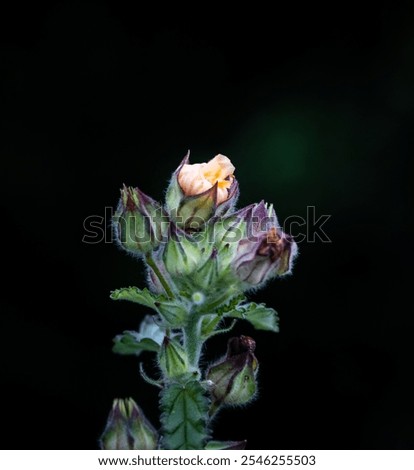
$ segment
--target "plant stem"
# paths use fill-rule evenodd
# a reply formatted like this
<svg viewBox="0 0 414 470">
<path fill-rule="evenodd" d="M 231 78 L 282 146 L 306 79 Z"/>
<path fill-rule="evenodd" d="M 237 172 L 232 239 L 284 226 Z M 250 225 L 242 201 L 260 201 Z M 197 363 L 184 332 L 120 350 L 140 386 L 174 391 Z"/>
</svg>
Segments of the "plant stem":
<svg viewBox="0 0 414 470">
<path fill-rule="evenodd" d="M 186 350 L 188 357 L 190 367 L 194 370 L 199 370 L 199 363 L 203 342 L 201 335 L 201 317 L 194 313 L 189 315 L 189 319 L 187 325 L 183 328 L 184 338 L 184 346 Z"/>
<path fill-rule="evenodd" d="M 164 289 L 169 298 L 174 298 L 174 295 L 168 283 L 158 267 L 155 261 L 149 252 L 145 257 L 147 263 L 154 272 L 155 274 L 158 278 Z"/>
<path fill-rule="evenodd" d="M 183 345 L 186 351 L 189 363 L 188 372 L 182 376 L 164 380 L 164 386 L 160 396 L 161 418 L 163 438 L 161 442 L 164 448 L 174 450 L 203 449 L 209 437 L 209 432 L 208 428 L 210 401 L 206 394 L 206 391 L 200 383 L 199 363 L 203 341 L 201 337 L 201 316 L 195 312 L 189 312 L 187 324 L 182 328 L 183 334 Z"/>
</svg>

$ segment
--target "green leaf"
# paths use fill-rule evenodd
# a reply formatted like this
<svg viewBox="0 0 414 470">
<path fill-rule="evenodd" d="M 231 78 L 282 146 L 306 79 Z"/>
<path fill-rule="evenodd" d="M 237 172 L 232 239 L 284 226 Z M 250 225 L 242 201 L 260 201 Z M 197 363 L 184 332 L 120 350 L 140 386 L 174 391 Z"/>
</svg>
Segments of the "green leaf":
<svg viewBox="0 0 414 470">
<path fill-rule="evenodd" d="M 155 310 L 157 310 L 155 303 L 163 301 L 167 299 L 165 296 L 159 294 L 155 294 L 151 292 L 146 288 L 142 289 L 142 290 L 136 287 L 130 287 L 126 288 L 123 288 L 112 291 L 110 297 L 114 300 L 126 300 L 146 306 Z"/>
<path fill-rule="evenodd" d="M 115 337 L 114 340 L 113 352 L 126 355 L 138 355 L 143 351 L 148 351 L 157 352 L 160 350 L 160 346 L 164 338 L 165 333 L 154 320 L 154 316 L 149 315 L 145 316 L 140 325 L 139 332 L 135 331 L 124 331 L 124 333 Z"/>
<path fill-rule="evenodd" d="M 159 313 L 168 326 L 169 327 L 174 328 L 181 327 L 186 321 L 188 313 L 188 309 L 186 305 L 178 299 L 172 300 L 161 294 L 155 294 L 151 292 L 146 288 L 142 289 L 142 290 L 136 287 L 130 287 L 126 288 L 123 288 L 113 291 L 110 296 L 112 300 L 126 300 L 143 305 L 152 309 Z"/>
<path fill-rule="evenodd" d="M 150 338 L 142 338 L 138 332 L 132 331 L 124 331 L 123 334 L 116 336 L 113 341 L 114 341 L 113 352 L 124 355 L 139 355 L 143 351 L 147 351 L 158 352 L 160 348 L 160 345 Z"/>
<path fill-rule="evenodd" d="M 218 334 L 222 334 L 230 332 L 233 328 L 237 321 L 236 319 L 227 327 L 222 328 L 218 329 L 217 328 L 222 320 L 222 316 L 216 314 L 206 315 L 202 317 L 201 331 L 201 335 L 204 341 Z"/>
<path fill-rule="evenodd" d="M 212 440 L 207 443 L 205 447 L 206 450 L 244 450 L 246 446 L 247 441 L 246 440 L 242 441 L 214 441 Z"/>
<path fill-rule="evenodd" d="M 209 403 L 205 391 L 198 381 L 190 381 L 185 384 L 173 383 L 168 386 L 161 392 L 160 406 L 162 413 L 161 418 L 163 433 L 163 437 L 162 444 L 165 449 L 176 450 L 192 449 L 197 450 L 203 449 L 208 436 L 207 427 L 207 422 Z"/>
<path fill-rule="evenodd" d="M 229 285 L 223 280 L 225 287 L 207 295 L 207 301 L 197 310 L 202 314 L 210 314 L 214 311 L 220 315 L 236 307 L 241 302 L 246 300 L 245 296 L 238 290 L 235 285 Z"/>
<path fill-rule="evenodd" d="M 232 311 L 238 307 L 239 305 L 247 300 L 245 296 L 241 294 L 235 297 L 228 303 L 222 306 L 218 309 L 217 308 L 217 313 L 220 315 L 226 316 L 227 313 Z"/>
<path fill-rule="evenodd" d="M 278 319 L 277 313 L 274 309 L 266 307 L 265 304 L 257 304 L 253 302 L 249 303 L 243 304 L 237 306 L 233 309 L 226 312 L 223 316 L 247 320 L 257 329 L 270 331 L 279 332 Z"/>
<path fill-rule="evenodd" d="M 210 315 L 205 315 L 202 317 L 201 330 L 202 337 L 206 339 L 210 337 L 214 332 L 216 328 L 222 320 L 222 319 L 221 315 L 215 314 L 208 314 Z"/>
</svg>

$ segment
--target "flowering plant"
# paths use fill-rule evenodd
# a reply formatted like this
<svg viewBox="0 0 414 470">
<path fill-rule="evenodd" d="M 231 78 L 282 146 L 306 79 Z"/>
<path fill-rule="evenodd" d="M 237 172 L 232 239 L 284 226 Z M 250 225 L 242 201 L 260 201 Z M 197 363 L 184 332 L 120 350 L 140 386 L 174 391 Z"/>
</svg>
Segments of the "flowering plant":
<svg viewBox="0 0 414 470">
<path fill-rule="evenodd" d="M 298 250 L 294 241 L 280 229 L 273 206 L 260 202 L 236 211 L 235 206 L 239 192 L 238 183 L 234 175 L 235 168 L 227 157 L 218 155 L 207 163 L 190 164 L 188 154 L 174 173 L 166 193 L 165 205 L 160 204 L 136 188 L 124 187 L 114 219 L 114 227 L 118 243 L 124 250 L 143 259 L 148 273 L 148 288 L 129 287 L 112 291 L 111 298 L 115 300 L 128 300 L 150 308 L 156 313 L 144 317 L 138 331 L 126 331 L 114 339 L 115 353 L 138 355 L 144 350 L 156 353 L 160 374 L 158 379 L 149 378 L 141 367 L 141 374 L 144 379 L 160 389 L 161 430 L 157 431 L 148 421 L 139 407 L 132 399 L 115 400 L 100 442 L 103 449 L 228 449 L 244 448 L 245 442 L 215 441 L 211 439 L 211 419 L 222 407 L 244 405 L 255 397 L 258 362 L 254 354 L 256 342 L 248 336 L 233 337 L 228 342 L 226 356 L 202 371 L 200 360 L 205 342 L 212 336 L 230 331 L 238 319 L 248 320 L 257 329 L 278 332 L 278 318 L 274 309 L 247 300 L 245 293 L 261 287 L 272 278 L 288 274 Z M 227 318 L 234 319 L 230 326 L 226 322 Z"/>
</svg>

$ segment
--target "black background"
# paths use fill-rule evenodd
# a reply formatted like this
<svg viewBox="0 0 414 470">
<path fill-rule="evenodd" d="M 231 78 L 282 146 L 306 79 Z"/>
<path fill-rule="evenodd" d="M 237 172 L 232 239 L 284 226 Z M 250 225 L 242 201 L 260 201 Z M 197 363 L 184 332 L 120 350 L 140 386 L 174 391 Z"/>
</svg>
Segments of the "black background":
<svg viewBox="0 0 414 470">
<path fill-rule="evenodd" d="M 215 422 L 215 438 L 248 440 L 249 449 L 287 449 L 412 448 L 414 442 L 412 370 L 412 308 L 401 303 L 411 286 L 409 214 L 408 161 L 412 154 L 414 55 L 413 16 L 409 2 L 370 5 L 346 3 L 327 6 L 275 3 L 272 11 L 260 4 L 229 7 L 206 4 L 135 7 L 123 2 L 14 3 L 0 14 L 1 142 L 2 265 L 4 269 L 1 311 L 1 448 L 95 448 L 113 398 L 133 396 L 157 424 L 157 391 L 139 378 L 136 359 L 113 355 L 110 340 L 122 330 L 136 328 L 144 310 L 108 299 L 110 289 L 144 282 L 141 266 L 110 243 L 83 244 L 83 219 L 116 204 L 121 183 L 135 185 L 160 200 L 169 177 L 189 147 L 195 162 L 206 161 L 220 151 L 233 159 L 241 189 L 240 206 L 264 198 L 274 203 L 281 221 L 293 214 L 306 215 L 306 206 L 315 206 L 318 214 L 332 214 L 325 228 L 333 243 L 302 243 L 293 277 L 274 282 L 251 297 L 275 307 L 281 315 L 281 333 L 254 332 L 247 323 L 236 329 L 257 339 L 257 356 L 261 364 L 259 400 L 245 408 L 226 410 Z M 225 338 L 217 338 L 208 345 L 206 362 L 224 353 Z M 144 357 L 151 372 L 152 357 Z"/>
</svg>

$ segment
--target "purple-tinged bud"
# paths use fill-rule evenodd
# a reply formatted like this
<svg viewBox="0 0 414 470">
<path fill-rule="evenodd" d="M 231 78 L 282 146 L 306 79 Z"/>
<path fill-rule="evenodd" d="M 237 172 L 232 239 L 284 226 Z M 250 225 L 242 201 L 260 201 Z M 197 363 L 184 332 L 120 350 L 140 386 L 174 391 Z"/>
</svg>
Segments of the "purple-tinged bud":
<svg viewBox="0 0 414 470">
<path fill-rule="evenodd" d="M 205 378 L 213 383 L 211 390 L 212 400 L 212 410 L 216 410 L 220 405 L 242 405 L 247 403 L 253 399 L 256 392 L 256 375 L 258 367 L 258 363 L 254 354 L 255 346 L 255 342 L 252 338 L 245 336 L 231 338 L 228 342 L 227 356 L 210 367 Z"/>
<path fill-rule="evenodd" d="M 117 210 L 113 221 L 117 240 L 121 247 L 127 251 L 136 254 L 142 254 L 154 250 L 163 240 L 164 235 L 168 229 L 168 219 L 160 204 L 145 194 L 137 188 L 128 187 L 124 186 L 121 190 L 121 196 Z"/>
<path fill-rule="evenodd" d="M 154 428 L 149 422 L 138 405 L 131 398 L 127 399 L 114 399 L 113 406 L 108 418 L 107 423 L 100 442 L 102 450 L 154 450 L 157 448 L 158 434 Z"/>
<path fill-rule="evenodd" d="M 290 236 L 286 234 L 278 227 L 276 215 L 272 206 L 268 207 L 263 201 L 245 213 L 246 228 L 246 236 L 239 241 L 233 263 L 234 272 L 241 281 L 252 287 L 256 287 L 275 276 L 281 276 L 290 272 L 293 260 L 297 253 L 297 248 L 296 244 Z"/>
</svg>

